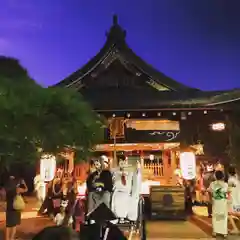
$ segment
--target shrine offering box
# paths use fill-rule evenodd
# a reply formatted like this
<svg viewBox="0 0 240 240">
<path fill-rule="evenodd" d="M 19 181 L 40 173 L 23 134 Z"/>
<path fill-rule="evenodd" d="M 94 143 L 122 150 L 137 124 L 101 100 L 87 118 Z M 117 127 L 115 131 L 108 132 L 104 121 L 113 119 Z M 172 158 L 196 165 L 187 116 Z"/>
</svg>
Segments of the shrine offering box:
<svg viewBox="0 0 240 240">
<path fill-rule="evenodd" d="M 186 219 L 185 204 L 185 199 L 184 188 L 176 186 L 152 186 L 150 189 L 151 214 L 151 219 L 169 219 L 184 220 Z"/>
</svg>

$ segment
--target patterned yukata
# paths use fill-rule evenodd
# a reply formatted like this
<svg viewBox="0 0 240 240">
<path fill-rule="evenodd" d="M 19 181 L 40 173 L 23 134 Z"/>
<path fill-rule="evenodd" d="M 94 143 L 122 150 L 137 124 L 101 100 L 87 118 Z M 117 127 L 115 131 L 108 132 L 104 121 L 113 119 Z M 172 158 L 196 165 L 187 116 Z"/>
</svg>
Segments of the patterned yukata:
<svg viewBox="0 0 240 240">
<path fill-rule="evenodd" d="M 216 180 L 210 184 L 209 191 L 211 192 L 212 196 L 212 217 L 213 233 L 216 234 L 227 235 L 228 233 L 228 199 L 227 201 L 228 195 L 228 184 L 223 181 L 219 180 Z"/>
</svg>

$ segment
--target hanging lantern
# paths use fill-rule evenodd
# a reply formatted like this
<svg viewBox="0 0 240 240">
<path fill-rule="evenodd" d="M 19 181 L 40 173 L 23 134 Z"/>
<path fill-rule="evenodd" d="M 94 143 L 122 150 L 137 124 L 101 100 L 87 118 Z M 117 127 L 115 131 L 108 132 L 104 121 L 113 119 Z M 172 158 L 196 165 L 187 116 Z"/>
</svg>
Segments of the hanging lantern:
<svg viewBox="0 0 240 240">
<path fill-rule="evenodd" d="M 185 112 L 181 112 L 181 120 L 186 120 L 187 118 L 186 113 Z"/>
<path fill-rule="evenodd" d="M 150 153 L 149 158 L 152 162 L 155 158 L 156 157 L 152 154 L 151 155 Z"/>
<path fill-rule="evenodd" d="M 40 163 L 40 172 L 41 178 L 45 181 L 49 181 L 53 180 L 54 176 L 55 176 L 56 166 L 56 160 L 55 156 L 54 156 L 50 154 L 45 154 L 41 156 Z"/>
<path fill-rule="evenodd" d="M 196 158 L 194 153 L 192 152 L 184 152 L 180 153 L 180 166 L 182 174 L 182 177 L 187 180 L 191 180 L 195 178 L 196 176 Z"/>
<path fill-rule="evenodd" d="M 215 167 L 215 171 L 224 171 L 224 166 L 219 162 L 218 162 Z"/>
</svg>

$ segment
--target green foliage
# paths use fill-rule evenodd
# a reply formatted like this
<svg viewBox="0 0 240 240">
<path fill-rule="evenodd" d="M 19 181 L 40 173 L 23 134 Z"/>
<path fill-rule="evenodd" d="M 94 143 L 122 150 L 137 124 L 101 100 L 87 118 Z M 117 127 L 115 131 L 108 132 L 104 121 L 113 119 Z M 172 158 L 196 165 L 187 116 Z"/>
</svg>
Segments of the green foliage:
<svg viewBox="0 0 240 240">
<path fill-rule="evenodd" d="M 38 151 L 35 150 L 40 147 L 46 152 L 56 153 L 62 151 L 64 147 L 69 146 L 76 148 L 79 158 L 82 159 L 89 153 L 94 145 L 102 141 L 103 135 L 102 121 L 91 109 L 89 105 L 85 103 L 79 93 L 71 89 L 51 88 L 43 88 L 31 79 L 28 75 L 26 70 L 21 67 L 17 60 L 0 56 L 0 112 L 1 116 L 0 121 L 0 161 L 6 164 L 19 161 L 24 162 L 33 162 L 38 159 Z"/>
</svg>

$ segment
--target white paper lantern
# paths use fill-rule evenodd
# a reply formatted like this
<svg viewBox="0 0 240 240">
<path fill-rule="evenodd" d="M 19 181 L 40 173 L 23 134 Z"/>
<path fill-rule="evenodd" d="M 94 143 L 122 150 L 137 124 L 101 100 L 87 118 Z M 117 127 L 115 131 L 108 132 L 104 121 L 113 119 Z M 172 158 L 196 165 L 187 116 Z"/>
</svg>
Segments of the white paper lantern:
<svg viewBox="0 0 240 240">
<path fill-rule="evenodd" d="M 194 153 L 192 152 L 182 152 L 184 153 L 180 153 L 180 166 L 182 173 L 182 177 L 187 180 L 191 180 L 195 178 L 196 176 L 196 158 Z"/>
<path fill-rule="evenodd" d="M 150 153 L 149 158 L 152 162 L 155 158 L 156 157 L 152 154 L 151 155 Z"/>
<path fill-rule="evenodd" d="M 40 160 L 40 172 L 41 178 L 45 181 L 49 181 L 53 180 L 53 179 L 55 175 L 56 167 L 56 160 L 55 156 L 46 154 L 44 156 L 43 154 Z"/>
</svg>

